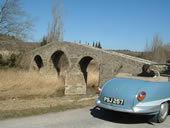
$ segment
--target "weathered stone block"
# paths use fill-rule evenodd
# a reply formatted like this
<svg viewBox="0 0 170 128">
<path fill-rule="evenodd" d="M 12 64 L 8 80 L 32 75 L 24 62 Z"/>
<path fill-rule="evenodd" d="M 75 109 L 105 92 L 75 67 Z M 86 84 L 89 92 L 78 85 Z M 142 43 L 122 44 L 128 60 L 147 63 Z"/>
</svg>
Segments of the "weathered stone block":
<svg viewBox="0 0 170 128">
<path fill-rule="evenodd" d="M 71 71 L 66 74 L 65 87 L 65 95 L 73 95 L 82 94 L 86 94 L 86 84 L 84 78 L 83 73 L 79 71 Z"/>
</svg>

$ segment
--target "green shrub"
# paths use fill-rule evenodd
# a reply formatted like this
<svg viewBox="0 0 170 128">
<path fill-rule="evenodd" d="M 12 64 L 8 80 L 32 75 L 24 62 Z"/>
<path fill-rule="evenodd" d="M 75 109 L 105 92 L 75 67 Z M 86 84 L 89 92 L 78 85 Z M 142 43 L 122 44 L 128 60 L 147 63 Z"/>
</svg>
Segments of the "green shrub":
<svg viewBox="0 0 170 128">
<path fill-rule="evenodd" d="M 16 54 L 12 53 L 11 55 L 6 58 L 2 58 L 4 57 L 0 54 L 0 66 L 1 68 L 5 67 L 8 68 L 19 67 L 20 62 L 22 58 L 22 54 L 20 53 L 21 54 Z"/>
<path fill-rule="evenodd" d="M 169 58 L 166 62 L 166 63 L 170 63 L 170 59 Z"/>
<path fill-rule="evenodd" d="M 48 42 L 47 43 L 47 38 L 45 37 L 43 37 L 43 39 L 41 43 L 40 42 L 40 46 L 43 46 L 47 44 Z"/>
<path fill-rule="evenodd" d="M 0 56 L 0 60 L 4 59 L 3 58 L 1 53 Z"/>
<path fill-rule="evenodd" d="M 8 65 L 8 61 L 7 60 L 3 58 L 2 54 L 0 54 L 0 66 L 7 66 Z"/>
<path fill-rule="evenodd" d="M 0 65 L 2 65 L 3 61 L 2 55 L 0 53 Z"/>
<path fill-rule="evenodd" d="M 11 67 L 15 67 L 16 65 L 17 55 L 15 54 L 11 54 L 10 58 L 8 60 L 8 66 Z"/>
</svg>

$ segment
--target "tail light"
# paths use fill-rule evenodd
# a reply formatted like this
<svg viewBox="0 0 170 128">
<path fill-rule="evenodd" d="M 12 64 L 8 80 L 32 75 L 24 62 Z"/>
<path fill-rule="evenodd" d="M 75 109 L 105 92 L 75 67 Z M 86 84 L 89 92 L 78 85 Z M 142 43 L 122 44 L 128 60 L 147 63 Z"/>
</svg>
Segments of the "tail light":
<svg viewBox="0 0 170 128">
<path fill-rule="evenodd" d="M 138 101 L 140 101 L 144 100 L 146 96 L 146 92 L 143 91 L 139 93 L 137 97 Z"/>
<path fill-rule="evenodd" d="M 101 93 L 102 87 L 98 87 L 96 94 L 100 94 Z"/>
</svg>

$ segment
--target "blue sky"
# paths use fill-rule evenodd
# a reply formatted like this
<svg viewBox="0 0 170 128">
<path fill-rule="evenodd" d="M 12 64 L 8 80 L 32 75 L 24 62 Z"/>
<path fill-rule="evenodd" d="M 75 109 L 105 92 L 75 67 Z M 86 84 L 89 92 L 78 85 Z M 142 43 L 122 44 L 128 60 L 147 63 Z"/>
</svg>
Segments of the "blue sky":
<svg viewBox="0 0 170 128">
<path fill-rule="evenodd" d="M 72 42 L 79 42 L 80 39 L 82 43 L 90 42 L 91 46 L 93 41 L 100 41 L 103 48 L 106 49 L 127 49 L 137 51 L 143 51 L 146 43 L 146 39 L 150 44 L 154 34 L 158 33 L 165 43 L 170 42 L 170 0 L 64 0 L 63 4 L 64 8 L 63 17 L 64 15 L 64 40 Z M 51 12 L 53 4 L 55 0 L 21 0 L 24 9 L 28 14 L 34 18 L 35 26 L 35 30 L 33 34 L 34 38 L 34 41 L 40 41 L 43 36 L 47 34 L 48 21 L 52 20 Z"/>
</svg>

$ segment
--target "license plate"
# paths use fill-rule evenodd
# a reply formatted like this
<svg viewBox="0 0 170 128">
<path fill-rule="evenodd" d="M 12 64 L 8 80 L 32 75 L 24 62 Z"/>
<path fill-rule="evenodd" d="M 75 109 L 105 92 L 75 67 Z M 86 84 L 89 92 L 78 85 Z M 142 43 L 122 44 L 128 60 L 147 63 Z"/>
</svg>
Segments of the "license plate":
<svg viewBox="0 0 170 128">
<path fill-rule="evenodd" d="M 115 104 L 122 105 L 124 104 L 124 100 L 122 99 L 113 98 L 109 97 L 104 97 L 104 102 L 111 103 Z"/>
</svg>

